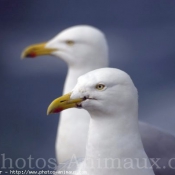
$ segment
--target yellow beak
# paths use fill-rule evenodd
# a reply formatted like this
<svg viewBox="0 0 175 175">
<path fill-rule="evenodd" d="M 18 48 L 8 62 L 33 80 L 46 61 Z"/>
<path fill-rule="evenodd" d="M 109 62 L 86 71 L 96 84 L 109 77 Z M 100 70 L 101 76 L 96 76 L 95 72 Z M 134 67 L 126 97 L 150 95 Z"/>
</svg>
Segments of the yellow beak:
<svg viewBox="0 0 175 175">
<path fill-rule="evenodd" d="M 67 94 L 62 96 L 52 101 L 47 110 L 47 115 L 54 113 L 58 113 L 66 109 L 70 108 L 77 107 L 78 103 L 82 102 L 83 100 L 82 98 L 76 99 L 70 99 L 71 93 L 69 93 Z"/>
<path fill-rule="evenodd" d="M 21 55 L 21 57 L 22 59 L 28 57 L 34 57 L 42 55 L 50 55 L 52 52 L 58 50 L 54 48 L 46 48 L 46 43 L 41 43 L 39 44 L 31 45 L 24 49 L 24 50 Z"/>
</svg>

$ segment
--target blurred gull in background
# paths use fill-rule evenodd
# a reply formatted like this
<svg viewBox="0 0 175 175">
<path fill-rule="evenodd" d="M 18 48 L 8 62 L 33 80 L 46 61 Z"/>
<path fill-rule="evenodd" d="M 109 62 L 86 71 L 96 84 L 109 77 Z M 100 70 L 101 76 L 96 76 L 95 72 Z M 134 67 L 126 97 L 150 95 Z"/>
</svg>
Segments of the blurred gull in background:
<svg viewBox="0 0 175 175">
<path fill-rule="evenodd" d="M 108 48 L 104 34 L 96 28 L 89 26 L 75 26 L 65 30 L 60 33 L 54 38 L 49 41 L 50 42 L 40 44 L 32 45 L 25 49 L 22 55 L 24 57 L 33 57 L 43 55 L 53 55 L 62 59 L 68 64 L 68 72 L 65 83 L 63 93 L 69 92 L 75 85 L 78 77 L 87 72 L 101 67 L 108 67 Z M 72 157 L 75 153 L 76 157 L 84 157 L 85 153 L 86 142 L 89 122 L 90 116 L 85 110 L 81 109 L 68 109 L 70 110 L 63 111 L 60 117 L 60 123 L 58 129 L 56 144 L 57 158 L 61 163 Z M 175 156 L 175 141 L 174 137 L 159 130 L 145 123 L 139 122 L 140 129 L 141 135 L 145 150 L 150 158 L 160 157 L 161 159 L 158 163 L 166 166 L 167 162 L 171 157 Z M 154 170 L 158 173 L 161 171 L 166 173 L 170 171 L 168 168 L 164 170 L 156 169 Z M 155 147 L 158 139 L 160 141 L 159 145 Z M 77 121 L 77 116 L 82 116 L 78 119 Z M 171 152 L 167 152 L 168 149 Z"/>
</svg>

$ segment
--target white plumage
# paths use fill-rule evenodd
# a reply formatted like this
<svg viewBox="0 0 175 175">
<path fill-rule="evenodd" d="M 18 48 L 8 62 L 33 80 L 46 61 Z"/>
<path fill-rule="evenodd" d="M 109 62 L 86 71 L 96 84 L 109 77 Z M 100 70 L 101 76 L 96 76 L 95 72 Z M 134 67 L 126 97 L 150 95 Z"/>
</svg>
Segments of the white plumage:
<svg viewBox="0 0 175 175">
<path fill-rule="evenodd" d="M 62 59 L 68 64 L 68 71 L 64 87 L 63 93 L 69 92 L 75 85 L 77 81 L 77 78 L 83 74 L 95 69 L 108 66 L 108 48 L 106 40 L 104 34 L 99 30 L 90 26 L 83 25 L 71 27 L 61 32 L 55 37 L 48 42 L 28 47 L 23 53 L 23 57 L 30 57 L 49 54 L 49 55 L 53 55 Z M 90 115 L 83 109 L 80 110 L 76 109 L 70 109 L 62 112 L 60 116 L 60 122 L 59 124 L 56 142 L 56 154 L 58 159 L 60 163 L 65 161 L 70 158 L 74 155 L 77 157 L 84 157 L 89 123 Z M 175 172 L 168 165 L 168 159 L 175 157 L 175 139 L 174 137 L 159 130 L 145 123 L 139 122 L 140 131 L 144 147 L 149 157 L 152 158 L 158 157 L 162 159 L 157 164 L 164 165 L 168 168 L 164 169 L 157 169 L 154 165 L 154 169 L 157 174 L 161 173 L 166 175 Z M 157 140 L 159 140 L 159 145 L 157 145 Z M 171 166 L 175 167 L 174 162 Z"/>
<path fill-rule="evenodd" d="M 83 175 L 85 171 L 89 175 L 138 175 L 154 175 L 153 171 L 150 164 L 147 156 L 144 150 L 139 132 L 138 123 L 138 99 L 137 90 L 129 76 L 124 72 L 118 69 L 108 68 L 102 68 L 90 72 L 82 76 L 78 80 L 78 82 L 72 92 L 70 98 L 71 100 L 80 99 L 85 99 L 78 105 L 81 106 L 89 112 L 90 116 L 89 130 L 86 148 L 85 160 L 80 164 L 76 170 L 79 174 Z M 78 121 L 81 116 L 77 116 Z M 54 104 L 55 110 L 57 108 Z"/>
</svg>

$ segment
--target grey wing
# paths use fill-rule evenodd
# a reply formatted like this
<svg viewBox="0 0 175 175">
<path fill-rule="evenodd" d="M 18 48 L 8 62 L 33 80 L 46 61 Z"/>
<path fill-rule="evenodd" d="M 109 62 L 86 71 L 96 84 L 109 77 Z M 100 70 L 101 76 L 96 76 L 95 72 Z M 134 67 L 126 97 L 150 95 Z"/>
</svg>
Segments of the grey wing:
<svg viewBox="0 0 175 175">
<path fill-rule="evenodd" d="M 154 158 L 155 159 L 150 160 L 151 164 L 153 165 L 153 169 L 155 173 L 155 175 L 175 175 L 175 136 L 172 135 L 158 129 L 158 128 L 151 126 L 148 124 L 141 122 L 139 122 L 139 126 L 142 140 L 145 151 L 146 152 L 148 157 L 150 158 Z M 159 160 L 157 160 L 157 163 L 155 158 L 159 158 L 161 159 Z"/>
<path fill-rule="evenodd" d="M 58 163 L 60 164 L 56 167 L 55 174 L 55 175 L 59 175 L 61 174 L 68 175 L 75 174 L 75 172 L 80 164 L 85 159 L 83 158 L 77 158 L 69 160 L 68 160 L 62 163 Z"/>
</svg>

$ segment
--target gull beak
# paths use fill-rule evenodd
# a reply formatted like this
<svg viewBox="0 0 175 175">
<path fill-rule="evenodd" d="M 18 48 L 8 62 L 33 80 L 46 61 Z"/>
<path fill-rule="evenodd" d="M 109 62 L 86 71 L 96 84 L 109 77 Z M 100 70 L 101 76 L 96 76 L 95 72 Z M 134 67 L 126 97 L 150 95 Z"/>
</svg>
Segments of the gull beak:
<svg viewBox="0 0 175 175">
<path fill-rule="evenodd" d="M 62 96 L 52 101 L 47 110 L 47 115 L 54 113 L 58 113 L 64 110 L 69 108 L 78 107 L 80 102 L 81 102 L 85 99 L 81 98 L 75 99 L 70 99 L 71 93 L 69 93 L 67 94 Z"/>
<path fill-rule="evenodd" d="M 31 45 L 24 49 L 24 50 L 21 55 L 22 60 L 23 59 L 28 57 L 32 57 L 32 58 L 37 56 L 44 55 L 51 55 L 52 52 L 58 50 L 54 48 L 46 48 L 46 43 L 41 43 L 39 44 Z"/>
</svg>

